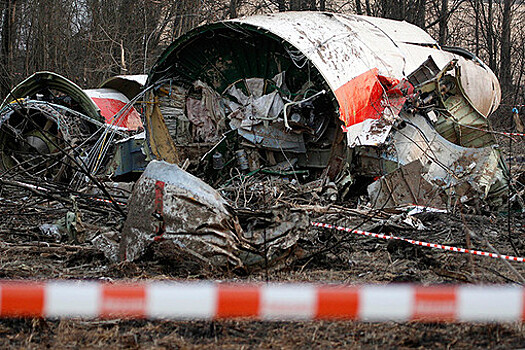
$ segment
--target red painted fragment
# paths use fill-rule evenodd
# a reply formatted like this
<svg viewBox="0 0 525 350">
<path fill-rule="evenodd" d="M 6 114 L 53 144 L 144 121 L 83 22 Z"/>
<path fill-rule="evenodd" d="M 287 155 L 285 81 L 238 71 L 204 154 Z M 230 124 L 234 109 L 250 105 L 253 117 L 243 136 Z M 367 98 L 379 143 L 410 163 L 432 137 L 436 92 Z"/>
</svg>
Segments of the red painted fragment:
<svg viewBox="0 0 525 350">
<path fill-rule="evenodd" d="M 161 181 L 156 181 L 155 186 L 155 195 L 154 208 L 156 213 L 162 215 L 163 211 L 163 199 L 165 183 Z"/>
<path fill-rule="evenodd" d="M 101 111 L 102 116 L 104 117 L 107 124 L 113 124 L 113 118 L 126 104 L 125 102 L 116 99 L 106 98 L 98 98 L 92 97 L 92 99 Z M 127 128 L 129 130 L 133 131 L 143 127 L 143 125 L 139 113 L 135 110 L 136 109 L 132 107 L 127 111 L 118 119 L 114 125 L 121 127 Z"/>
<path fill-rule="evenodd" d="M 367 119 L 380 119 L 386 107 L 391 108 L 393 114 L 397 115 L 405 102 L 407 96 L 413 93 L 413 88 L 411 84 L 406 81 L 400 81 L 396 79 L 378 75 L 378 69 L 374 68 L 354 78 L 335 91 L 336 96 L 340 106 L 340 118 L 344 123 L 344 129 L 351 126 L 362 122 Z"/>
<path fill-rule="evenodd" d="M 155 241 L 159 241 L 163 239 L 162 235 L 165 233 L 165 224 L 163 220 L 163 200 L 165 183 L 161 181 L 156 181 L 155 186 L 154 212 L 154 214 L 159 220 L 157 231 L 156 234 L 158 235 L 154 239 Z"/>
</svg>

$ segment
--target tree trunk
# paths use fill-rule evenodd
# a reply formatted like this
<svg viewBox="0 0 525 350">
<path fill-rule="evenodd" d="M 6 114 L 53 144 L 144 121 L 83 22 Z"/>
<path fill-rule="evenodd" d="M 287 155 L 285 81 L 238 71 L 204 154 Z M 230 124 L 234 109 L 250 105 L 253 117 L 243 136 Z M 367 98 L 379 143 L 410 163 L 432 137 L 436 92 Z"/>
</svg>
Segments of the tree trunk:
<svg viewBox="0 0 525 350">
<path fill-rule="evenodd" d="M 441 4 L 439 22 L 439 45 L 445 45 L 446 43 L 448 32 L 448 26 L 447 28 L 448 22 L 448 0 L 441 0 Z"/>
<path fill-rule="evenodd" d="M 229 17 L 232 19 L 237 17 L 237 9 L 238 5 L 237 0 L 230 0 Z"/>
<path fill-rule="evenodd" d="M 361 4 L 361 0 L 356 0 L 356 13 L 359 15 L 363 15 L 362 7 Z"/>
<path fill-rule="evenodd" d="M 474 51 L 476 56 L 479 56 L 480 42 L 480 19 L 479 0 L 474 0 L 475 21 L 475 31 L 474 35 L 475 35 L 474 39 L 475 45 L 475 49 Z"/>
<path fill-rule="evenodd" d="M 367 16 L 371 16 L 373 15 L 371 9 L 370 0 L 365 0 L 366 10 L 366 14 Z"/>
<path fill-rule="evenodd" d="M 486 23 L 487 29 L 487 48 L 489 60 L 489 66 L 498 76 L 498 68 L 496 64 L 495 53 L 494 41 L 495 37 L 493 27 L 494 23 L 493 6 L 493 0 L 488 0 L 488 14 Z M 484 5 L 482 2 L 482 8 Z"/>
<path fill-rule="evenodd" d="M 290 10 L 293 11 L 316 10 L 316 1 L 314 0 L 290 0 Z"/>
<path fill-rule="evenodd" d="M 426 5 L 426 0 L 420 0 L 415 3 L 417 4 L 417 8 L 415 18 L 414 24 L 421 28 L 425 29 L 425 25 Z"/>
<path fill-rule="evenodd" d="M 301 8 L 301 0 L 290 0 L 289 5 L 290 10 L 293 11 L 299 11 Z"/>
<path fill-rule="evenodd" d="M 511 14 L 512 4 L 513 0 L 504 0 L 504 5 L 502 17 L 501 39 L 500 56 L 500 70 L 499 74 L 501 86 L 503 91 L 506 92 L 511 91 L 512 87 L 511 62 L 511 30 L 512 12 Z"/>
<path fill-rule="evenodd" d="M 2 12 L 2 23 L 1 36 L 0 55 L 3 68 L 0 72 L 4 77 L 4 80 L 0 86 L 1 96 L 5 96 L 9 91 L 11 84 L 11 77 L 13 61 L 16 24 L 16 0 L 6 0 Z"/>
</svg>

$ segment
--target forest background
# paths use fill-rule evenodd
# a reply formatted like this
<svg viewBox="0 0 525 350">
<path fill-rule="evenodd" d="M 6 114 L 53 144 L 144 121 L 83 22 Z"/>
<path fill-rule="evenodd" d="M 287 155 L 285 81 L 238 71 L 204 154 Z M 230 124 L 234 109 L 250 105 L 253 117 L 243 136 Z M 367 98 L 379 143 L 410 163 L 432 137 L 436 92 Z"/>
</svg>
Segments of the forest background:
<svg viewBox="0 0 525 350">
<path fill-rule="evenodd" d="M 349 1 L 329 0 L 77 0 L 0 0 L 0 97 L 4 97 L 14 85 L 32 73 L 45 70 L 56 72 L 67 77 L 84 88 L 96 87 L 109 77 L 120 74 L 146 74 L 161 53 L 174 39 L 201 24 L 247 15 L 285 11 L 309 10 L 359 14 L 402 20 L 415 24 L 428 32 L 443 46 L 458 46 L 473 52 L 493 70 L 500 80 L 503 95 L 501 107 L 497 115 L 509 114 L 511 108 L 518 107 L 525 115 L 525 0 L 355 0 Z"/>
</svg>

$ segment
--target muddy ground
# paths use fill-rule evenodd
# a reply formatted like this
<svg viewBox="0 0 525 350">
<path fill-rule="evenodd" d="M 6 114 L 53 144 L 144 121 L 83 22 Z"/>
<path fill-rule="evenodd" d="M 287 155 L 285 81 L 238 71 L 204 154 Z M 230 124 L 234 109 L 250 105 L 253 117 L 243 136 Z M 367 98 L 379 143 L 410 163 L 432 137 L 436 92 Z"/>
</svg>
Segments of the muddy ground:
<svg viewBox="0 0 525 350">
<path fill-rule="evenodd" d="M 387 241 L 311 227 L 310 236 L 314 238 L 303 242 L 281 262 L 240 272 L 203 266 L 173 252 L 172 247 L 164 243 L 154 245 L 145 257 L 135 262 L 111 263 L 102 252 L 93 247 L 89 239 L 97 234 L 119 232 L 122 225 L 120 214 L 105 203 L 90 202 L 79 196 L 75 201 L 81 220 L 76 238 L 66 236 L 59 239 L 42 234 L 38 226 L 58 220 L 74 207 L 74 203 L 56 199 L 62 195 L 58 189 L 54 199 L 17 187 L 3 185 L 0 189 L 0 278 L 36 280 L 52 279 L 115 280 L 188 280 L 211 279 L 223 281 L 299 281 L 358 284 L 365 283 L 459 283 L 478 284 L 509 283 L 520 284 L 525 273 L 525 264 L 512 262 L 508 265 L 505 261 L 413 246 L 399 241 Z M 230 321 L 196 322 L 108 320 L 102 321 L 76 320 L 0 319 L 0 348 L 297 348 L 520 348 L 525 347 L 525 326 L 520 323 L 486 324 L 465 323 L 449 324 L 409 322 L 405 323 L 329 322 L 323 321 L 301 322 L 274 322 Z M 306 212 L 312 220 L 326 221 L 349 227 L 373 228 L 375 232 L 387 232 L 400 236 L 449 245 L 491 251 L 490 245 L 502 254 L 525 256 L 525 216 L 517 204 L 512 207 L 510 221 L 506 211 L 492 212 L 482 208 L 459 207 L 455 213 L 423 213 L 415 215 L 426 228 L 419 230 L 410 227 L 371 220 L 366 215 L 345 209 L 357 207 L 357 201 L 330 203 L 296 196 L 286 199 L 279 195 L 280 206 L 285 202 L 294 210 Z M 517 192 L 521 191 L 523 142 L 516 142 L 514 146 L 513 171 Z M 388 217 L 394 213 L 374 212 L 379 217 Z"/>
</svg>

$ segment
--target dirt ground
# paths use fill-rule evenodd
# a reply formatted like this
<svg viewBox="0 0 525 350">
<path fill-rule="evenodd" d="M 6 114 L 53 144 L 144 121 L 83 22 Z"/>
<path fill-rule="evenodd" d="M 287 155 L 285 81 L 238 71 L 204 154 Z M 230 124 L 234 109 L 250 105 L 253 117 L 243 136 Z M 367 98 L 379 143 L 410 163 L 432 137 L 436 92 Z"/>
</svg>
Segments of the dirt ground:
<svg viewBox="0 0 525 350">
<path fill-rule="evenodd" d="M 0 279 L 43 280 L 47 279 L 120 280 L 134 281 L 144 279 L 167 280 L 188 280 L 211 279 L 221 281 L 291 281 L 358 284 L 369 283 L 420 283 L 424 284 L 453 283 L 483 284 L 502 283 L 520 284 L 525 273 L 525 264 L 493 259 L 414 246 L 398 241 L 387 241 L 312 227 L 310 233 L 315 239 L 302 242 L 294 253 L 278 264 L 265 266 L 242 273 L 203 267 L 171 252 L 169 246 L 158 244 L 143 258 L 135 262 L 111 263 L 88 239 L 101 232 L 118 232 L 122 225 L 119 214 L 106 204 L 89 202 L 79 197 L 76 204 L 82 219 L 76 242 L 70 238 L 57 239 L 42 234 L 39 226 L 63 217 L 72 207 L 71 203 L 60 202 L 17 187 L 3 186 L 0 190 Z M 174 349 L 183 348 L 366 348 L 485 348 L 504 349 L 525 347 L 525 326 L 520 323 L 487 324 L 483 323 L 460 323 L 450 324 L 413 322 L 399 323 L 336 322 L 320 321 L 303 322 L 201 321 L 95 320 L 1 319 L 0 324 L 0 347 L 5 349 L 32 348 L 146 348 Z M 503 254 L 525 256 L 525 216 L 516 204 L 512 207 L 510 220 L 506 211 L 498 213 L 465 207 L 455 213 L 423 213 L 415 215 L 425 227 L 421 230 L 368 219 L 361 214 L 344 209 L 356 207 L 355 203 L 320 204 L 311 207 L 296 198 L 287 202 L 297 210 L 308 212 L 309 218 L 350 227 L 368 228 L 374 232 L 385 232 L 435 243 L 492 251 L 491 246 Z M 522 158 L 515 155 L 513 169 L 516 191 L 521 192 Z M 522 154 L 523 143 L 515 142 L 513 154 Z"/>
</svg>

